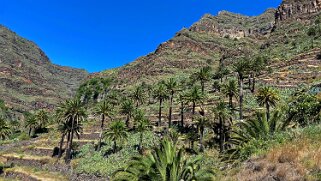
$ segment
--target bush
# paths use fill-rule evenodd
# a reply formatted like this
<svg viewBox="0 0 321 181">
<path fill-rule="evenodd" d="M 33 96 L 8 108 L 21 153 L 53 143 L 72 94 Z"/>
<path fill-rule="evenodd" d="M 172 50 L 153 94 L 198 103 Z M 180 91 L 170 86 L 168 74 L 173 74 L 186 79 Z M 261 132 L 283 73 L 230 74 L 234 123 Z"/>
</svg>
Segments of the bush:
<svg viewBox="0 0 321 181">
<path fill-rule="evenodd" d="M 83 173 L 92 174 L 98 176 L 110 176 L 114 172 L 119 169 L 125 166 L 132 157 L 139 154 L 137 148 L 139 140 L 139 133 L 130 133 L 128 138 L 129 138 L 127 142 L 122 144 L 122 149 L 115 153 L 112 152 L 112 143 L 108 142 L 102 148 L 100 152 L 95 151 L 94 146 L 90 144 L 84 145 L 76 156 L 76 165 L 75 165 L 77 173 Z M 147 148 L 151 148 L 154 144 L 158 142 L 158 138 L 155 137 L 153 132 L 149 131 L 144 133 L 144 137 L 143 146 Z"/>
</svg>

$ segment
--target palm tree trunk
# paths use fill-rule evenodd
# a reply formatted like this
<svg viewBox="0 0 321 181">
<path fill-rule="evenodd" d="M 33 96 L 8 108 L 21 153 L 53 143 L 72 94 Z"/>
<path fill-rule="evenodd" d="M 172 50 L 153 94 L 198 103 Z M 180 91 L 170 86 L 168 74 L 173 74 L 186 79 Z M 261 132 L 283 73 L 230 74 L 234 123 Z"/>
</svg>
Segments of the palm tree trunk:
<svg viewBox="0 0 321 181">
<path fill-rule="evenodd" d="M 252 78 L 252 85 L 251 92 L 254 93 L 255 91 L 255 83 L 256 79 L 255 81 L 255 76 L 253 73 Z"/>
<path fill-rule="evenodd" d="M 61 139 L 59 148 L 58 157 L 59 158 L 61 158 L 62 154 L 62 149 L 64 140 L 66 133 L 63 133 Z"/>
<path fill-rule="evenodd" d="M 99 137 L 99 141 L 97 149 L 98 152 L 99 150 L 100 152 L 102 139 L 104 127 L 105 116 L 106 115 L 102 114 L 101 127 L 101 131 Z"/>
<path fill-rule="evenodd" d="M 129 126 L 130 119 L 130 115 L 128 114 L 126 118 L 126 127 L 129 128 L 130 124 Z"/>
<path fill-rule="evenodd" d="M 193 102 L 192 113 L 193 117 L 195 114 L 195 110 L 196 104 L 194 100 Z"/>
<path fill-rule="evenodd" d="M 200 145 L 200 152 L 203 152 L 204 151 L 203 140 L 204 129 L 202 125 L 200 128 L 200 141 L 199 139 L 200 143 L 199 142 Z"/>
<path fill-rule="evenodd" d="M 244 119 L 243 118 L 243 76 L 241 75 L 239 75 L 239 102 L 240 106 L 239 104 L 240 108 L 239 112 L 240 120 Z"/>
<path fill-rule="evenodd" d="M 219 120 L 220 128 L 220 152 L 223 152 L 224 150 L 224 126 L 222 118 L 220 116 Z"/>
<path fill-rule="evenodd" d="M 116 153 L 117 147 L 117 143 L 115 139 L 114 143 L 114 147 L 113 145 L 114 149 L 114 153 Z"/>
<path fill-rule="evenodd" d="M 66 154 L 66 162 L 68 163 L 71 159 L 71 153 L 73 140 L 74 132 L 74 121 L 72 118 L 72 122 L 71 131 L 70 138 Z"/>
<path fill-rule="evenodd" d="M 229 95 L 229 105 L 232 112 L 233 110 L 233 95 Z"/>
<path fill-rule="evenodd" d="M 30 137 L 31 137 L 31 133 L 32 129 L 30 126 L 28 134 L 29 136 Z"/>
<path fill-rule="evenodd" d="M 201 85 L 202 93 L 204 94 L 205 85 L 204 81 L 201 81 Z"/>
<path fill-rule="evenodd" d="M 266 114 L 267 120 L 269 123 L 270 117 L 270 106 L 268 102 L 266 102 Z"/>
<path fill-rule="evenodd" d="M 184 127 L 184 104 L 182 100 L 181 105 L 181 109 L 180 107 L 181 111 L 180 109 L 181 122 L 181 126 Z"/>
<path fill-rule="evenodd" d="M 169 116 L 169 129 L 171 127 L 172 121 L 172 113 L 173 99 L 174 95 L 172 92 L 170 100 Z"/>
<path fill-rule="evenodd" d="M 139 146 L 139 150 L 143 150 L 142 149 L 143 135 L 143 132 L 141 132 L 140 135 Z"/>
<path fill-rule="evenodd" d="M 162 101 L 164 100 L 160 99 L 159 106 L 159 115 L 158 126 L 161 126 L 161 122 L 162 108 Z"/>
</svg>

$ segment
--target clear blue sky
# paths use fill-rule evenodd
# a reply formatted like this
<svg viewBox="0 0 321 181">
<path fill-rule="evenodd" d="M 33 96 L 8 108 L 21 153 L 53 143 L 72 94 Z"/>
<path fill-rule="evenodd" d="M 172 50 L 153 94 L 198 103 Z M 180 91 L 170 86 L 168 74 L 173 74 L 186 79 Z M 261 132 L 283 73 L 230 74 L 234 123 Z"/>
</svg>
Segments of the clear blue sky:
<svg viewBox="0 0 321 181">
<path fill-rule="evenodd" d="M 69 66 L 86 69 L 90 72 L 94 72 L 120 66 L 135 60 L 137 57 L 142 56 L 154 51 L 160 43 L 168 40 L 178 31 L 184 27 L 188 27 L 198 20 L 203 14 L 208 13 L 216 15 L 218 11 L 226 10 L 247 15 L 257 15 L 262 13 L 266 9 L 270 7 L 276 7 L 280 4 L 281 0 L 113 0 L 115 1 L 107 0 L 1 0 L 0 17 L 0 24 L 8 27 L 22 36 L 33 41 L 40 46 L 54 63 Z"/>
</svg>

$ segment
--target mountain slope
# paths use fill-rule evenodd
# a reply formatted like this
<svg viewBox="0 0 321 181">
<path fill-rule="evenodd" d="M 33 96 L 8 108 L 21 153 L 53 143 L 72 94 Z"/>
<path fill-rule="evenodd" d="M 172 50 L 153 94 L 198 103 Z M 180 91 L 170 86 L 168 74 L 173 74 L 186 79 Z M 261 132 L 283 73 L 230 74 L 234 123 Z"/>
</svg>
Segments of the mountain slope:
<svg viewBox="0 0 321 181">
<path fill-rule="evenodd" d="M 0 98 L 6 102 L 7 106 L 20 111 L 28 110 L 36 108 L 51 108 L 60 101 L 69 97 L 74 94 L 80 83 L 82 81 L 87 77 L 88 73 L 84 70 L 77 69 L 55 65 L 51 63 L 45 54 L 36 44 L 21 37 L 5 27 L 0 26 Z"/>
<path fill-rule="evenodd" d="M 169 77 L 176 76 L 186 76 L 200 67 L 209 66 L 216 68 L 221 61 L 227 66 L 236 61 L 240 57 L 245 56 L 251 58 L 258 56 L 264 56 L 268 58 L 269 64 L 277 64 L 283 61 L 288 61 L 303 53 L 311 51 L 321 43 L 319 39 L 315 38 L 313 46 L 307 33 L 312 26 L 318 26 L 313 23 L 318 17 L 321 7 L 321 0 L 284 0 L 280 6 L 276 9 L 269 9 L 262 14 L 258 16 L 249 17 L 224 11 L 220 12 L 217 16 L 205 15 L 197 22 L 187 29 L 183 29 L 177 33 L 173 38 L 161 44 L 154 52 L 142 57 L 127 65 L 119 68 L 102 72 L 93 76 L 108 77 L 113 78 L 118 88 L 125 89 L 139 83 L 144 82 L 152 84 L 159 80 Z"/>
</svg>

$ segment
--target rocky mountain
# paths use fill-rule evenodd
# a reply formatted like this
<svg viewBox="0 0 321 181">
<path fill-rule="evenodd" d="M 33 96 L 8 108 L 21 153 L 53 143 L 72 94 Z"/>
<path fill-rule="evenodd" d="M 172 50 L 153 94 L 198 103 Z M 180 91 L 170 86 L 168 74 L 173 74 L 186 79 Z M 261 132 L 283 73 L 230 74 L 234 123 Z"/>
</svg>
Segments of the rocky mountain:
<svg viewBox="0 0 321 181">
<path fill-rule="evenodd" d="M 222 60 L 227 66 L 238 59 L 241 56 L 246 56 L 252 58 L 259 55 L 268 57 L 270 63 L 280 62 L 290 60 L 296 56 L 312 49 L 316 47 L 311 46 L 310 38 L 307 34 L 308 29 L 314 26 L 314 21 L 318 16 L 321 9 L 321 0 L 284 0 L 280 6 L 276 9 L 268 9 L 262 15 L 250 17 L 225 11 L 219 12 L 217 16 L 206 14 L 189 28 L 185 28 L 180 31 L 171 39 L 161 44 L 154 52 L 142 57 L 127 65 L 117 69 L 109 70 L 93 75 L 97 77 L 111 77 L 117 80 L 116 84 L 119 88 L 123 88 L 134 85 L 141 82 L 152 83 L 158 80 L 168 77 L 186 75 L 194 71 L 200 67 L 211 66 L 215 69 Z"/>
<path fill-rule="evenodd" d="M 21 37 L 4 26 L 0 26 L 0 99 L 4 100 L 7 106 L 15 110 L 20 111 L 43 108 L 51 108 L 62 100 L 72 96 L 79 85 L 88 75 L 86 71 L 52 64 L 45 54 L 36 44 Z"/>
</svg>

